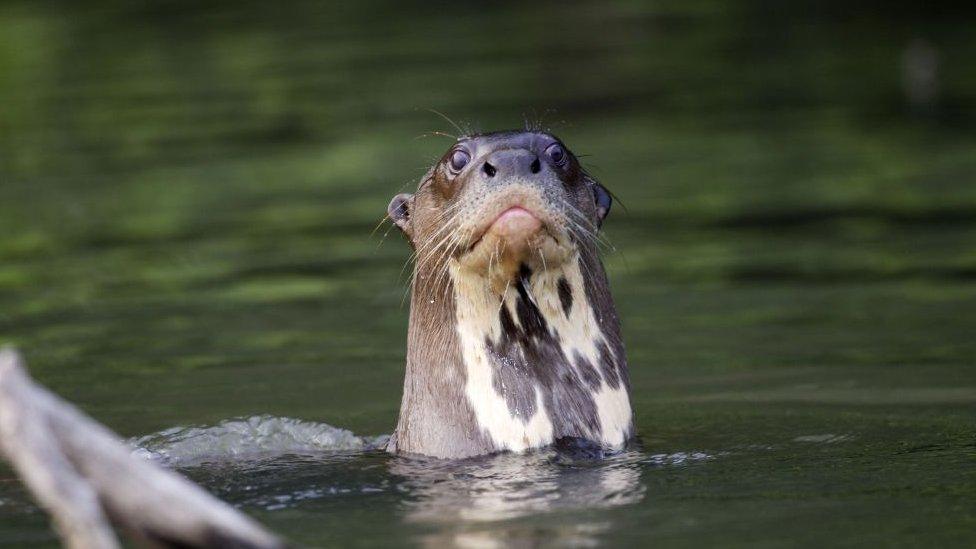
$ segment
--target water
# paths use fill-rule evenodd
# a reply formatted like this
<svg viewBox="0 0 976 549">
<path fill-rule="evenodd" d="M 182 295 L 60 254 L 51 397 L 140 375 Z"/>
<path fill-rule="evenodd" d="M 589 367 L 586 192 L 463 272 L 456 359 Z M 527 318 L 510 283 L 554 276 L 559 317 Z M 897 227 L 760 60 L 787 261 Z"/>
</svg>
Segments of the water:
<svg viewBox="0 0 976 549">
<path fill-rule="evenodd" d="M 758 546 L 853 544 L 972 546 L 976 533 L 976 89 L 972 14 L 938 4 L 890 4 L 876 11 L 841 3 L 700 2 L 454 5 L 450 8 L 368 2 L 340 8 L 302 2 L 286 9 L 264 2 L 219 5 L 7 2 L 0 9 L 0 339 L 23 348 L 36 378 L 127 438 L 219 423 L 230 418 L 264 417 L 270 431 L 240 437 L 268 446 L 227 461 L 200 454 L 172 465 L 290 539 L 309 546 L 456 545 L 617 546 L 631 544 Z M 602 463 L 547 452 L 447 465 L 388 456 L 367 444 L 394 427 L 402 380 L 407 314 L 401 270 L 408 249 L 395 233 L 370 236 L 392 195 L 411 186 L 451 140 L 417 135 L 454 129 L 426 108 L 439 109 L 477 128 L 497 129 L 542 119 L 620 199 L 604 228 L 617 249 L 604 257 L 619 305 L 631 368 L 640 445 Z M 46 521 L 6 468 L 0 472 L 0 544 L 55 546 Z M 289 439 L 286 420 L 308 421 Z M 933 51 L 935 85 L 923 75 Z M 350 444 L 331 447 L 333 434 Z"/>
<path fill-rule="evenodd" d="M 175 427 L 156 433 L 133 439 L 129 441 L 136 455 L 170 467 L 184 467 L 219 462 L 223 463 L 246 462 L 289 455 L 314 455 L 340 453 L 359 453 L 375 450 L 383 450 L 389 440 L 389 436 L 365 437 L 357 436 L 350 431 L 325 424 L 319 424 L 292 418 L 282 418 L 267 416 L 254 416 L 225 420 L 214 426 Z"/>
<path fill-rule="evenodd" d="M 386 504 L 397 511 L 395 519 L 423 545 L 477 547 L 526 542 L 532 545 L 553 542 L 574 545 L 598 543 L 611 524 L 593 513 L 641 504 L 648 489 L 641 480 L 642 471 L 668 467 L 677 468 L 716 458 L 703 452 L 652 454 L 637 447 L 608 456 L 597 456 L 588 448 L 569 447 L 462 460 L 441 460 L 418 457 L 391 456 L 380 449 L 387 437 L 363 440 L 333 426 L 263 416 L 223 422 L 217 426 L 170 430 L 130 441 L 137 448 L 136 454 L 178 468 L 193 479 L 213 489 L 222 498 L 254 511 L 341 514 L 359 502 L 370 510 Z M 320 524 L 309 535 L 309 544 L 345 541 L 359 525 L 336 523 L 342 537 Z M 554 541 L 551 531 L 537 532 L 522 525 L 541 516 L 554 518 L 561 522 L 572 516 L 572 522 L 558 527 Z M 378 534 L 371 519 L 354 539 L 360 543 L 389 541 L 390 531 Z"/>
</svg>

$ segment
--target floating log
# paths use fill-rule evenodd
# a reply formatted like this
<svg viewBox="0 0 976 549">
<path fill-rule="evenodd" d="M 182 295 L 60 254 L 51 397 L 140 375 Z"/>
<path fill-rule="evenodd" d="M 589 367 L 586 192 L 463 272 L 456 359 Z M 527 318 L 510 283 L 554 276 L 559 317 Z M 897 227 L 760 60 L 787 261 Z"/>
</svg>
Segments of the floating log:
<svg viewBox="0 0 976 549">
<path fill-rule="evenodd" d="M 0 349 L 0 454 L 8 460 L 37 501 L 53 518 L 54 526 L 67 547 L 74 549 L 112 549 L 120 547 L 112 524 L 141 544 L 156 547 L 276 549 L 286 547 L 285 543 L 250 518 L 178 474 L 132 454 L 132 449 L 111 431 L 31 379 L 19 354 L 13 348 Z"/>
</svg>

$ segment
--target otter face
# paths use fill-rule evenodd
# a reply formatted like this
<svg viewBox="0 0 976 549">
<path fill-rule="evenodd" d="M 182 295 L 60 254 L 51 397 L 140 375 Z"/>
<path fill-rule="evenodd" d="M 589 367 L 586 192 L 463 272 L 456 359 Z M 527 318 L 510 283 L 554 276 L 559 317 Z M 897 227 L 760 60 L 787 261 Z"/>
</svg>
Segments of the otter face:
<svg viewBox="0 0 976 549">
<path fill-rule="evenodd" d="M 572 257 L 579 242 L 593 240 L 611 205 L 610 194 L 584 172 L 575 156 L 554 136 L 541 132 L 502 132 L 460 138 L 429 171 L 420 184 L 416 195 L 404 194 L 395 196 L 388 209 L 389 216 L 407 236 L 416 251 L 418 271 L 439 270 L 449 258 L 455 260 L 462 269 L 488 277 L 494 286 L 507 284 L 524 265 L 536 271 L 560 266 Z"/>
</svg>

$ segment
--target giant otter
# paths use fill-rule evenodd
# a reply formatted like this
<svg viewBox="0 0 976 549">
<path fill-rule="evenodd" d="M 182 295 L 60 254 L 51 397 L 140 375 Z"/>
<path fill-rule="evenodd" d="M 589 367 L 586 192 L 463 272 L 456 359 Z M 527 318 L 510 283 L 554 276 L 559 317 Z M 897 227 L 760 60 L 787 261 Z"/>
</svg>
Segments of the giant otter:
<svg viewBox="0 0 976 549">
<path fill-rule="evenodd" d="M 414 194 L 399 194 L 391 201 L 387 214 L 406 236 L 415 252 L 404 390 L 398 425 L 389 442 L 388 451 L 446 458 L 461 458 L 507 450 L 519 451 L 565 441 L 587 441 L 610 449 L 621 448 L 633 434 L 628 372 L 617 316 L 598 251 L 597 232 L 611 207 L 610 193 L 583 170 L 575 156 L 554 135 L 536 131 L 509 131 L 461 137 L 425 175 Z"/>
</svg>

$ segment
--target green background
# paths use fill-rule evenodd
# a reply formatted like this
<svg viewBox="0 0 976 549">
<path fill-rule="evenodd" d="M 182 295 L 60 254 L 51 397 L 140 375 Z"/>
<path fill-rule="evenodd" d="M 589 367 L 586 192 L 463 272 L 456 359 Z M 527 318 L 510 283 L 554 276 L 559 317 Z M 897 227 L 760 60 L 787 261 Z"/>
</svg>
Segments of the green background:
<svg viewBox="0 0 976 549">
<path fill-rule="evenodd" d="M 377 454 L 316 462 L 187 470 L 194 478 L 293 540 L 310 545 L 518 543 L 527 545 L 632 544 L 760 546 L 855 544 L 972 546 L 976 538 L 976 11 L 942 3 L 756 2 L 383 3 L 163 2 L 6 2 L 0 5 L 0 341 L 21 347 L 36 378 L 124 436 L 260 413 L 322 421 L 368 435 L 391 432 L 399 403 L 406 335 L 406 243 L 387 224 L 371 235 L 392 195 L 410 188 L 452 142 L 431 132 L 456 132 L 433 108 L 473 131 L 541 124 L 561 137 L 598 179 L 619 197 L 604 230 L 615 248 L 604 255 L 623 323 L 642 450 L 614 467 L 633 475 L 625 504 L 545 507 L 493 520 L 416 521 L 411 506 L 432 499 L 424 476 L 397 472 L 397 461 Z M 0 471 L 0 544 L 53 544 L 56 540 L 9 470 Z M 573 500 L 572 488 L 590 481 L 560 468 L 552 498 Z M 509 484 L 461 485 L 451 490 L 517 500 Z M 303 485 L 322 489 L 277 509 L 267 498 L 300 492 Z M 708 460 L 645 459 L 699 452 Z"/>
</svg>

